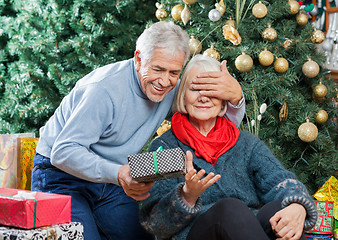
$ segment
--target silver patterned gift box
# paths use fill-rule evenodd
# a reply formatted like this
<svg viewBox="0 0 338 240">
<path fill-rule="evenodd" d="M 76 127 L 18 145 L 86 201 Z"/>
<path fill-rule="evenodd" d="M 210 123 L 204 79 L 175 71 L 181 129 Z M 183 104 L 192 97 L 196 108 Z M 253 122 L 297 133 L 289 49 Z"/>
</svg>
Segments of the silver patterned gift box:
<svg viewBox="0 0 338 240">
<path fill-rule="evenodd" d="M 62 224 L 43 227 L 32 229 L 23 229 L 4 226 L 0 226 L 0 240 L 84 240 L 83 233 L 83 224 L 76 222 L 66 223 Z"/>
<path fill-rule="evenodd" d="M 165 179 L 170 178 L 174 178 L 184 176 L 186 172 L 186 160 L 184 152 L 179 148 L 174 148 L 172 149 L 160 150 L 152 152 L 141 153 L 139 154 L 129 155 L 128 158 L 130 169 L 130 174 L 133 179 L 139 182 L 145 182 L 156 181 Z"/>
</svg>

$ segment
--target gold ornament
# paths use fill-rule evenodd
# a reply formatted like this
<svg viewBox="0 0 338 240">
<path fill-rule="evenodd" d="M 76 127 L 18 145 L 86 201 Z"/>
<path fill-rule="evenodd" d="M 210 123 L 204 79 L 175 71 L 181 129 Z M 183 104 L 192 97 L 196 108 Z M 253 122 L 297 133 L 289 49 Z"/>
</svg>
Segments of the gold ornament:
<svg viewBox="0 0 338 240">
<path fill-rule="evenodd" d="M 251 69 L 253 65 L 253 61 L 251 57 L 243 52 L 243 53 L 236 58 L 235 63 L 236 68 L 241 72 L 247 72 Z"/>
<path fill-rule="evenodd" d="M 308 23 L 308 18 L 307 14 L 303 13 L 301 13 L 297 15 L 296 20 L 299 25 L 304 26 Z"/>
<path fill-rule="evenodd" d="M 226 7 L 224 1 L 225 0 L 220 0 L 220 2 L 215 4 L 216 11 L 217 9 L 221 14 L 222 16 L 225 12 Z"/>
<path fill-rule="evenodd" d="M 274 41 L 277 37 L 277 33 L 275 29 L 273 29 L 269 24 L 268 28 L 267 28 L 262 32 L 262 36 L 264 40 L 270 41 Z"/>
<path fill-rule="evenodd" d="M 285 98 L 284 103 L 281 109 L 280 110 L 279 114 L 279 118 L 281 122 L 285 122 L 287 120 L 288 112 L 287 101 Z"/>
<path fill-rule="evenodd" d="M 292 42 L 292 40 L 288 39 L 286 39 L 282 45 L 287 51 L 291 46 Z"/>
<path fill-rule="evenodd" d="M 318 129 L 315 124 L 311 123 L 307 117 L 306 122 L 306 123 L 301 124 L 299 128 L 298 129 L 298 135 L 300 139 L 304 142 L 311 142 L 315 140 L 317 138 L 318 134 Z"/>
<path fill-rule="evenodd" d="M 164 120 L 161 125 L 157 130 L 156 132 L 158 136 L 160 136 L 164 133 L 171 128 L 171 122 L 167 120 Z"/>
<path fill-rule="evenodd" d="M 320 70 L 320 68 L 318 64 L 314 61 L 310 59 L 308 61 L 303 64 L 302 71 L 305 76 L 309 78 L 313 78 L 317 76 Z"/>
<path fill-rule="evenodd" d="M 187 24 L 190 19 L 191 15 L 191 14 L 186 4 L 185 6 L 181 13 L 181 18 L 185 26 Z"/>
<path fill-rule="evenodd" d="M 321 109 L 323 110 L 319 110 L 316 115 L 315 119 L 316 123 L 320 124 L 324 124 L 328 119 L 328 114 L 325 110 Z"/>
<path fill-rule="evenodd" d="M 242 40 L 241 37 L 238 32 L 235 28 L 229 25 L 225 25 L 221 28 L 223 29 L 223 34 L 224 38 L 228 40 L 234 44 L 234 45 L 238 45 L 240 44 Z"/>
<path fill-rule="evenodd" d="M 201 52 L 202 48 L 201 42 L 198 40 L 193 37 L 195 36 L 191 36 L 190 41 L 189 39 L 190 54 L 192 55 L 199 54 Z"/>
<path fill-rule="evenodd" d="M 317 98 L 315 99 L 319 100 L 323 99 L 326 95 L 327 93 L 327 89 L 325 85 L 320 82 L 319 83 L 319 84 L 314 87 L 313 90 L 313 94 L 314 98 Z"/>
<path fill-rule="evenodd" d="M 257 18 L 262 18 L 266 16 L 267 12 L 267 8 L 260 0 L 259 3 L 255 4 L 252 9 L 252 11 L 253 15 Z"/>
<path fill-rule="evenodd" d="M 259 60 L 260 64 L 264 66 L 268 66 L 272 64 L 274 60 L 274 57 L 272 53 L 266 49 L 260 53 L 259 56 Z"/>
<path fill-rule="evenodd" d="M 157 8 L 155 15 L 157 19 L 161 21 L 165 20 L 168 16 L 168 14 L 164 9 L 160 8 L 158 10 Z"/>
<path fill-rule="evenodd" d="M 283 73 L 288 70 L 289 65 L 288 61 L 284 58 L 281 57 L 276 60 L 274 64 L 274 68 L 277 72 L 282 73 Z"/>
<path fill-rule="evenodd" d="M 234 29 L 235 27 L 235 21 L 231 19 L 231 16 L 230 19 L 225 22 L 225 25 L 228 25 L 233 27 Z"/>
<path fill-rule="evenodd" d="M 184 8 L 184 6 L 180 4 L 178 4 L 174 6 L 171 11 L 171 16 L 177 21 L 182 21 L 181 14 Z"/>
<path fill-rule="evenodd" d="M 184 3 L 190 5 L 196 3 L 197 0 L 183 0 Z"/>
<path fill-rule="evenodd" d="M 322 43 L 325 39 L 325 34 L 320 30 L 317 29 L 312 33 L 311 38 L 312 43 L 318 44 Z"/>
<path fill-rule="evenodd" d="M 294 15 L 298 13 L 300 8 L 300 6 L 298 2 L 294 0 L 289 0 L 290 12 L 293 16 Z"/>
<path fill-rule="evenodd" d="M 220 59 L 220 55 L 217 50 L 214 49 L 214 46 L 209 47 L 211 48 L 205 50 L 203 53 L 203 55 L 211 57 L 219 61 Z"/>
</svg>

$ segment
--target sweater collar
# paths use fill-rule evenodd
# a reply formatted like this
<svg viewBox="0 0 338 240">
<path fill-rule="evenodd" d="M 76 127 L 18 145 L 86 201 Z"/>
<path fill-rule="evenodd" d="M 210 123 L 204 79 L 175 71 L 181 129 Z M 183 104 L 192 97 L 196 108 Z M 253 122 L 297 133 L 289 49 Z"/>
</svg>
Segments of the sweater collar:
<svg viewBox="0 0 338 240">
<path fill-rule="evenodd" d="M 137 96 L 141 97 L 141 98 L 149 100 L 148 98 L 143 91 L 142 88 L 138 75 L 138 72 L 135 67 L 135 61 L 133 57 L 132 60 L 132 73 L 133 71 L 132 84 L 133 88 Z"/>
</svg>

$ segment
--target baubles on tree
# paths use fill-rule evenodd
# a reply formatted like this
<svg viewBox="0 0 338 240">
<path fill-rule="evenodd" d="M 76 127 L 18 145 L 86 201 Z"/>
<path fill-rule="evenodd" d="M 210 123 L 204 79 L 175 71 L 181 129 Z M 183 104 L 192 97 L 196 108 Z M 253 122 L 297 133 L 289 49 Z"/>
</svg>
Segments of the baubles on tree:
<svg viewBox="0 0 338 240">
<path fill-rule="evenodd" d="M 299 128 L 298 129 L 298 135 L 300 139 L 304 142 L 311 142 L 315 140 L 317 138 L 318 134 L 318 129 L 315 124 L 311 123 L 308 118 L 307 118 L 305 123 L 301 124 Z"/>
<path fill-rule="evenodd" d="M 262 33 L 262 35 L 263 39 L 271 42 L 275 40 L 277 38 L 277 34 L 276 30 L 269 25 L 268 28 L 265 29 Z"/>
<path fill-rule="evenodd" d="M 234 20 L 230 18 L 231 19 L 228 19 L 225 23 L 225 25 L 228 25 L 234 28 L 235 28 L 235 21 Z"/>
<path fill-rule="evenodd" d="M 192 35 L 189 41 L 190 53 L 192 55 L 199 54 L 201 52 L 202 48 L 201 42 L 193 36 Z"/>
<path fill-rule="evenodd" d="M 216 11 L 217 9 L 221 14 L 222 16 L 225 12 L 225 8 L 226 8 L 224 1 L 225 0 L 220 0 L 220 2 L 215 4 Z"/>
<path fill-rule="evenodd" d="M 219 20 L 220 20 L 221 16 L 222 16 L 220 12 L 218 10 L 214 9 L 213 9 L 209 11 L 208 16 L 211 21 L 215 22 Z"/>
<path fill-rule="evenodd" d="M 314 61 L 310 59 L 308 61 L 303 64 L 302 71 L 305 76 L 309 78 L 313 78 L 317 76 L 320 70 L 320 68 L 318 64 Z"/>
<path fill-rule="evenodd" d="M 261 65 L 266 66 L 268 66 L 272 64 L 274 60 L 274 57 L 272 53 L 266 49 L 259 54 L 259 58 L 258 58 Z"/>
<path fill-rule="evenodd" d="M 156 2 L 157 11 L 156 9 L 155 15 L 158 20 L 162 21 L 166 19 L 169 15 L 167 11 L 166 13 L 166 10 L 163 9 L 161 4 L 157 3 Z"/>
<path fill-rule="evenodd" d="M 311 42 L 315 44 L 319 44 L 323 42 L 325 39 L 325 34 L 320 30 L 316 29 L 316 31 L 315 29 L 311 36 Z"/>
<path fill-rule="evenodd" d="M 251 57 L 243 52 L 243 53 L 236 58 L 235 63 L 236 68 L 241 72 L 249 72 L 253 65 L 253 61 Z"/>
<path fill-rule="evenodd" d="M 185 25 L 189 22 L 191 15 L 190 11 L 189 10 L 187 5 L 185 5 L 185 6 L 181 13 L 181 17 L 182 21 L 184 24 Z"/>
<path fill-rule="evenodd" d="M 274 69 L 279 73 L 283 73 L 287 71 L 289 66 L 289 65 L 288 61 L 284 58 L 280 57 L 282 58 L 278 58 L 275 62 L 274 65 Z"/>
<path fill-rule="evenodd" d="M 171 12 L 171 16 L 177 21 L 182 21 L 181 14 L 184 8 L 184 6 L 179 4 L 177 5 L 176 5 L 172 8 Z"/>
<path fill-rule="evenodd" d="M 324 124 L 328 119 L 328 114 L 325 110 L 321 109 L 323 110 L 319 110 L 316 115 L 315 119 L 316 123 L 320 124 Z"/>
<path fill-rule="evenodd" d="M 290 49 L 292 42 L 292 41 L 293 40 L 287 39 L 283 42 L 282 46 L 285 47 L 283 48 L 287 50 Z"/>
<path fill-rule="evenodd" d="M 262 18 L 266 16 L 267 12 L 267 8 L 260 0 L 259 3 L 255 4 L 252 9 L 252 11 L 253 15 L 257 18 Z"/>
<path fill-rule="evenodd" d="M 211 57 L 219 61 L 220 59 L 220 55 L 218 51 L 214 49 L 214 46 L 212 46 L 208 49 L 206 49 L 203 53 L 203 55 Z"/>
<path fill-rule="evenodd" d="M 308 22 L 308 18 L 307 14 L 303 13 L 301 13 L 297 15 L 296 20 L 298 24 L 298 25 L 303 26 L 305 26 Z"/>
<path fill-rule="evenodd" d="M 298 2 L 294 0 L 289 0 L 289 3 L 288 1 L 290 8 L 290 13 L 293 15 L 297 14 L 299 12 L 300 6 Z"/>
<path fill-rule="evenodd" d="M 319 100 L 325 97 L 327 93 L 327 89 L 325 85 L 321 82 L 313 88 L 313 97 L 317 99 L 318 100 Z"/>
<path fill-rule="evenodd" d="M 195 4 L 197 0 L 183 0 L 184 3 L 190 5 L 194 4 L 194 2 Z"/>
</svg>

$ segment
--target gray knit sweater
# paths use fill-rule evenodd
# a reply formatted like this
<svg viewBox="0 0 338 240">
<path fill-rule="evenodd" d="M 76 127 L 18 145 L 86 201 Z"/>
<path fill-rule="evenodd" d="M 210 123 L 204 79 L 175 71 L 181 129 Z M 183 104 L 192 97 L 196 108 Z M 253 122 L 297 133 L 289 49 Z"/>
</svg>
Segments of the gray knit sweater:
<svg viewBox="0 0 338 240">
<path fill-rule="evenodd" d="M 277 199 L 282 199 L 282 207 L 285 207 L 292 203 L 300 203 L 306 208 L 307 214 L 304 228 L 309 229 L 315 225 L 317 215 L 314 203 L 305 186 L 297 180 L 294 174 L 286 170 L 274 156 L 267 146 L 255 136 L 246 132 L 241 132 L 238 140 L 235 146 L 222 155 L 214 166 L 202 159 L 197 157 L 193 154 L 193 162 L 196 170 L 205 169 L 206 173 L 213 172 L 217 174 L 221 174 L 221 179 L 211 186 L 202 194 L 193 208 L 189 207 L 183 200 L 180 193 L 184 182 L 184 178 L 169 179 L 156 182 L 150 192 L 151 196 L 142 202 L 141 206 L 140 215 L 141 224 L 150 232 L 162 239 L 185 239 L 194 221 L 200 215 L 221 199 L 229 197 L 240 199 L 255 212 L 261 205 Z M 165 149 L 180 147 L 185 152 L 188 150 L 194 152 L 189 146 L 185 145 L 177 139 L 170 129 L 160 137 L 154 140 L 149 151 L 155 151 L 160 145 Z"/>
</svg>

